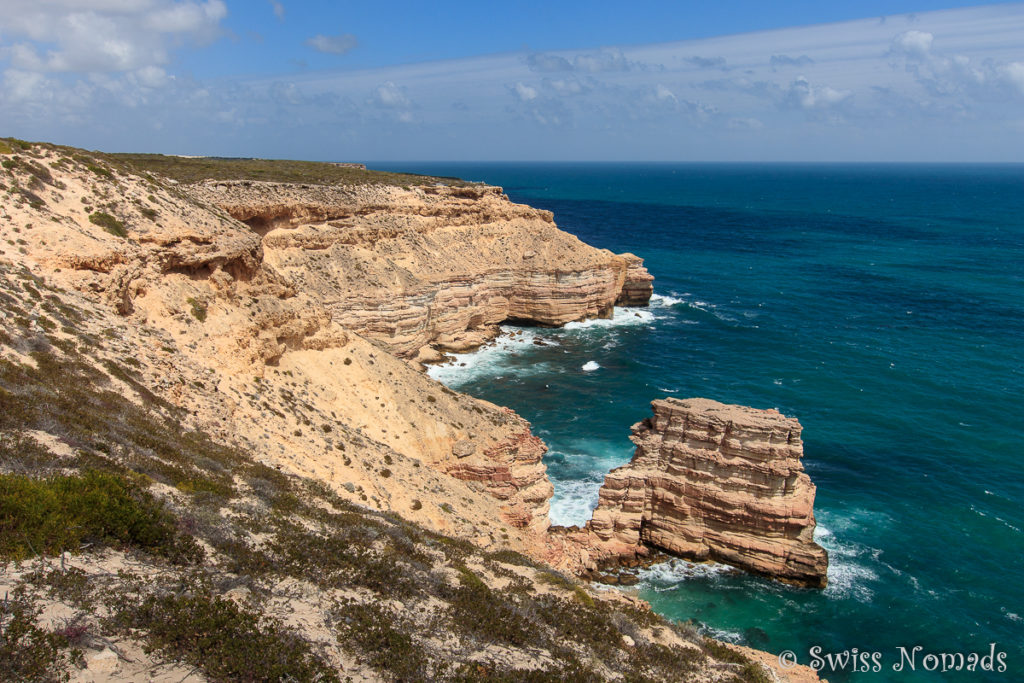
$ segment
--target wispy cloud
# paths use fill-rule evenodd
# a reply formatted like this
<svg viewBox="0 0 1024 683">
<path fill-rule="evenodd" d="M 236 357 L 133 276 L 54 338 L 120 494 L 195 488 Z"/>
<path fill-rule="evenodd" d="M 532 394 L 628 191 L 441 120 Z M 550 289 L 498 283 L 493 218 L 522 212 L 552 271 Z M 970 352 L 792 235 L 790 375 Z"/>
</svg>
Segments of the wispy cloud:
<svg viewBox="0 0 1024 683">
<path fill-rule="evenodd" d="M 124 16 L 92 12 L 114 24 L 103 33 L 114 40 L 97 46 L 65 30 L 53 47 L 41 47 L 55 32 L 7 9 L 14 5 L 28 13 L 40 3 L 16 0 L 0 8 L 0 66 L 6 61 L 0 117 L 37 130 L 76 130 L 96 136 L 111 123 L 109 103 L 117 101 L 121 146 L 133 139 L 151 144 L 150 127 L 159 123 L 166 144 L 187 139 L 190 151 L 243 154 L 281 154 L 291 156 L 351 158 L 716 159 L 1024 159 L 1020 112 L 1024 109 L 1024 5 L 1015 4 L 916 14 L 664 44 L 502 54 L 363 70 L 309 71 L 286 78 L 255 78 L 222 86 L 192 82 L 168 69 L 170 52 L 219 31 L 221 3 L 150 0 L 130 19 L 151 42 L 132 38 L 125 49 L 116 48 Z M 343 55 L 359 44 L 353 35 L 311 37 L 310 48 Z M 162 17 L 175 31 L 160 34 L 146 18 L 181 4 L 191 10 Z M 75 62 L 86 76 L 52 83 L 61 60 Z"/>
<path fill-rule="evenodd" d="M 320 52 L 329 54 L 342 55 L 346 54 L 357 47 L 359 43 L 355 35 L 347 33 L 336 35 L 327 35 L 319 34 L 307 39 L 306 45 Z"/>
</svg>

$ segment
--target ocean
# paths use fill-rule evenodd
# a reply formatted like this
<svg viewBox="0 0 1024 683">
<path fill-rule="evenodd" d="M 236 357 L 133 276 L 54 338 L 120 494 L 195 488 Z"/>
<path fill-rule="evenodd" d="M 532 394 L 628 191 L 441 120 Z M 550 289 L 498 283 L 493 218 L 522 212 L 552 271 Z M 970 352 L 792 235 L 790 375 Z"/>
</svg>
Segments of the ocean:
<svg viewBox="0 0 1024 683">
<path fill-rule="evenodd" d="M 448 164 L 444 163 L 377 163 L 376 168 L 454 176 L 503 186 L 510 199 L 553 211 L 558 226 L 597 247 L 637 253 L 655 277 L 655 296 L 649 308 L 617 309 L 614 319 L 570 324 L 563 329 L 523 328 L 519 335 L 430 371 L 451 387 L 514 408 L 551 447 L 545 459 L 554 485 L 553 524 L 581 524 L 588 519 L 604 474 L 631 458 L 630 425 L 651 415 L 651 399 L 697 397 L 779 410 L 803 423 L 806 470 L 816 485 L 817 540 L 830 552 L 829 587 L 823 591 L 794 588 L 713 565 L 668 562 L 643 571 L 638 593 L 667 618 L 698 623 L 709 635 L 775 652 L 792 649 L 800 663 L 811 664 L 814 647 L 828 680 L 1024 680 L 1024 165 Z M 958 664 L 957 654 L 991 655 L 1001 653 L 1006 672 L 940 670 Z M 851 671 L 864 657 L 831 668 L 823 656 L 877 653 L 881 671 Z"/>
</svg>

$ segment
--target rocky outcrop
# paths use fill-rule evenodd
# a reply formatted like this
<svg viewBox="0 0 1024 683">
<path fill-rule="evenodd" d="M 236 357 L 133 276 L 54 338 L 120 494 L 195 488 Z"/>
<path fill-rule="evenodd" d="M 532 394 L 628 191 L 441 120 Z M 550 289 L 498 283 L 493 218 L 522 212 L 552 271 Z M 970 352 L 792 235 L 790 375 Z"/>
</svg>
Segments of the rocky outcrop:
<svg viewBox="0 0 1024 683">
<path fill-rule="evenodd" d="M 589 529 L 596 538 L 599 556 L 632 556 L 647 545 L 694 560 L 712 559 L 797 584 L 823 588 L 826 583 L 827 555 L 813 540 L 815 487 L 802 467 L 801 424 L 773 410 L 760 410 L 702 399 L 669 399 L 653 401 L 654 416 L 633 426 L 632 441 L 638 446 L 630 463 L 611 472 L 605 480 Z"/>
<path fill-rule="evenodd" d="M 551 213 L 510 202 L 499 187 L 484 186 L 454 187 L 317 186 L 248 182 L 210 182 L 186 188 L 197 200 L 218 206 L 263 235 L 264 263 L 305 289 L 314 292 L 338 324 L 385 344 L 390 351 L 404 358 L 416 357 L 426 345 L 459 352 L 479 345 L 498 334 L 497 324 L 507 321 L 553 326 L 588 318 L 610 316 L 614 305 L 645 305 L 651 296 L 651 280 L 638 257 L 594 248 L 555 227 Z"/>
<path fill-rule="evenodd" d="M 624 253 L 619 256 L 626 264 L 626 271 L 623 284 L 615 305 L 620 306 L 647 306 L 653 294 L 653 282 L 654 278 L 643 265 L 643 259 L 631 253 Z"/>
</svg>

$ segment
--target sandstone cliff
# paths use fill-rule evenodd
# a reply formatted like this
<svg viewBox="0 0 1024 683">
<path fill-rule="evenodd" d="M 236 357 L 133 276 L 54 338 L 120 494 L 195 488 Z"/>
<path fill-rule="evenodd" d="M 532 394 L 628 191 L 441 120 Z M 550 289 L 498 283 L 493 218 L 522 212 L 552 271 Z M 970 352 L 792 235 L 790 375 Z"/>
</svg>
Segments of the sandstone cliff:
<svg viewBox="0 0 1024 683">
<path fill-rule="evenodd" d="M 631 462 L 607 475 L 589 529 L 598 539 L 598 555 L 630 556 L 646 545 L 695 560 L 714 559 L 772 577 L 814 587 L 825 587 L 828 556 L 813 540 L 815 488 L 801 466 L 801 426 L 796 419 L 784 417 L 776 411 L 721 404 L 707 399 L 669 399 L 653 401 L 654 417 L 634 425 L 631 440 L 638 446 Z"/>
<path fill-rule="evenodd" d="M 3 171 L 11 186 L 0 212 L 0 228 L 10 242 L 0 248 L 56 284 L 80 291 L 102 306 L 110 341 L 135 359 L 168 399 L 189 410 L 191 422 L 287 471 L 326 480 L 348 499 L 404 514 L 437 530 L 464 536 L 484 546 L 503 545 L 538 553 L 547 527 L 551 485 L 541 458 L 547 448 L 512 411 L 450 391 L 398 359 L 429 356 L 430 346 L 447 349 L 474 347 L 497 333 L 497 323 L 513 319 L 548 325 L 608 314 L 629 284 L 649 279 L 638 258 L 591 247 L 555 227 L 550 213 L 510 202 L 497 187 L 477 186 L 331 185 L 237 181 L 185 184 L 119 167 L 113 159 L 39 144 L 6 160 Z M 632 284 L 630 303 L 642 303 Z"/>
<path fill-rule="evenodd" d="M 514 321 L 553 326 L 587 318 L 610 316 L 614 305 L 646 305 L 651 295 L 651 279 L 638 257 L 596 249 L 557 228 L 549 212 L 510 202 L 500 188 L 487 186 L 402 188 L 383 186 L 336 187 L 278 183 L 210 181 L 185 188 L 195 199 L 222 208 L 263 236 L 264 262 L 305 291 L 313 291 L 338 324 L 382 343 L 399 357 L 414 357 L 428 345 L 455 351 L 470 349 L 495 336 L 499 322 Z"/>
</svg>

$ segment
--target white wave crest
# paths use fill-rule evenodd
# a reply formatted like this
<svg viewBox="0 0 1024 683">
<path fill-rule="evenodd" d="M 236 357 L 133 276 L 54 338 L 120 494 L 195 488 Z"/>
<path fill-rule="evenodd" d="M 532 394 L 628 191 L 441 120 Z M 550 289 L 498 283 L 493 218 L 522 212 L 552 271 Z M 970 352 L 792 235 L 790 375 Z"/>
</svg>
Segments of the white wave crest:
<svg viewBox="0 0 1024 683">
<path fill-rule="evenodd" d="M 550 519 L 552 524 L 559 526 L 581 526 L 591 519 L 592 513 L 598 502 L 599 490 L 603 482 L 603 476 L 600 480 L 552 481 L 555 491 L 550 503 Z"/>
<path fill-rule="evenodd" d="M 670 590 L 683 581 L 694 579 L 713 579 L 722 575 L 737 573 L 738 570 L 730 566 L 713 562 L 703 562 L 699 563 L 678 559 L 674 559 L 637 570 L 636 576 L 641 580 L 643 587 L 659 592 Z"/>
<path fill-rule="evenodd" d="M 599 318 L 567 323 L 561 328 L 567 331 L 587 330 L 594 328 L 606 328 L 632 326 L 649 325 L 656 319 L 654 314 L 648 310 L 640 308 L 622 307 L 615 307 L 612 318 Z"/>
<path fill-rule="evenodd" d="M 679 304 L 684 303 L 684 299 L 673 296 L 667 295 L 652 294 L 649 305 L 656 308 L 668 308 Z"/>
<path fill-rule="evenodd" d="M 476 350 L 464 353 L 450 354 L 452 361 L 427 367 L 427 375 L 449 386 L 456 386 L 483 377 L 498 375 L 507 367 L 507 360 L 539 346 L 536 342 L 541 341 L 546 345 L 558 346 L 557 340 L 552 338 L 550 331 L 542 331 L 532 328 L 522 328 L 514 326 L 501 326 L 501 335 L 491 342 Z M 527 368 L 516 368 L 517 373 L 539 374 L 552 371 L 547 364 L 540 363 Z"/>
<path fill-rule="evenodd" d="M 842 542 L 829 530 L 819 523 L 815 530 L 814 540 L 828 551 L 829 563 L 827 574 L 828 584 L 823 593 L 827 597 L 839 599 L 853 598 L 861 602 L 871 602 L 875 593 L 868 584 L 878 578 L 877 572 L 866 561 L 878 564 L 881 551 L 854 543 Z"/>
<path fill-rule="evenodd" d="M 592 372 L 598 370 L 601 366 L 595 361 L 592 360 L 585 363 L 581 368 L 585 372 Z"/>
</svg>

